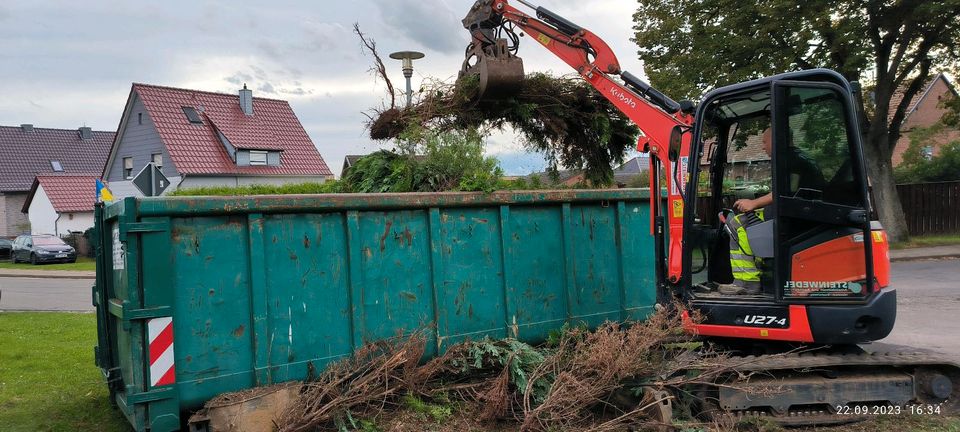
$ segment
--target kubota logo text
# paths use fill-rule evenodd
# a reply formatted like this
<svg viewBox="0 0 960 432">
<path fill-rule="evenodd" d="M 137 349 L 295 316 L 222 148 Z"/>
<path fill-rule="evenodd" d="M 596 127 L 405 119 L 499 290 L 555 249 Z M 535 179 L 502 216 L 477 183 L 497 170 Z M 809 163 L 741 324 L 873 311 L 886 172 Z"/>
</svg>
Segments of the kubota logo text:
<svg viewBox="0 0 960 432">
<path fill-rule="evenodd" d="M 615 97 L 632 108 L 636 108 L 637 102 L 633 98 L 621 91 L 616 88 L 611 88 L 610 93 Z"/>
</svg>

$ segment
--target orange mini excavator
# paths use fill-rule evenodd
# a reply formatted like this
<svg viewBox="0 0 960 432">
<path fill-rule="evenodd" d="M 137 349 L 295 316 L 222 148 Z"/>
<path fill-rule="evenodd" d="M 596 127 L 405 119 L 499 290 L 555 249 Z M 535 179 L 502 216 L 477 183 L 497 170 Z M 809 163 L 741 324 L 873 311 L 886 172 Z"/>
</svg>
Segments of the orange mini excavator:
<svg viewBox="0 0 960 432">
<path fill-rule="evenodd" d="M 886 233 L 872 214 L 856 107 L 857 87 L 835 71 L 818 69 L 787 73 L 719 88 L 707 93 L 699 103 L 673 100 L 621 68 L 613 51 L 600 37 L 553 12 L 520 0 L 535 13 L 527 14 L 504 0 L 479 0 L 462 22 L 473 37 L 460 75 L 479 75 L 482 97 L 507 97 L 523 79 L 523 63 L 516 55 L 521 35 L 526 34 L 565 62 L 641 129 L 637 150 L 650 153 L 650 190 L 665 190 L 665 196 L 651 193 L 652 234 L 655 238 L 659 304 L 668 306 L 681 299 L 685 318 L 694 309 L 702 314 L 703 321 L 686 320 L 689 330 L 747 355 L 779 352 L 777 356 L 760 356 L 743 369 L 764 370 L 763 378 L 751 379 L 749 386 L 777 386 L 785 391 L 768 397 L 720 386 L 705 391 L 704 399 L 722 413 L 767 415 L 787 424 L 821 423 L 841 419 L 854 407 L 889 407 L 877 410 L 907 410 L 919 404 L 954 409 L 960 393 L 960 368 L 955 362 L 935 355 L 867 350 L 857 346 L 887 337 L 896 318 L 896 290 L 891 285 Z M 735 199 L 771 193 L 772 204 L 765 209 L 762 222 L 748 226 L 746 240 L 761 272 L 761 293 L 748 295 L 721 295 L 717 286 L 733 282 L 728 232 L 721 220 Z M 766 128 L 772 130 L 769 166 L 763 165 L 769 184 L 738 186 L 740 176 L 758 174 L 757 166 L 737 166 L 738 153 L 752 147 Z M 815 188 L 797 181 L 796 154 L 814 163 L 823 179 Z M 788 351 L 796 346 L 834 346 L 803 355 Z"/>
</svg>

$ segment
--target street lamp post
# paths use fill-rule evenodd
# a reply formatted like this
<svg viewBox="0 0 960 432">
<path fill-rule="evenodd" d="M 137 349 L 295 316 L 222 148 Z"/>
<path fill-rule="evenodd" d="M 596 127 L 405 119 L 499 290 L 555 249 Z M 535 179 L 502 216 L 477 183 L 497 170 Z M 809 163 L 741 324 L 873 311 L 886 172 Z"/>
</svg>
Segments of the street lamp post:
<svg viewBox="0 0 960 432">
<path fill-rule="evenodd" d="M 412 89 L 411 80 L 413 73 L 413 60 L 421 59 L 425 56 L 423 53 L 414 51 L 400 51 L 390 54 L 390 58 L 402 61 L 402 68 L 403 74 L 406 80 L 406 106 L 410 106 L 412 102 Z"/>
</svg>

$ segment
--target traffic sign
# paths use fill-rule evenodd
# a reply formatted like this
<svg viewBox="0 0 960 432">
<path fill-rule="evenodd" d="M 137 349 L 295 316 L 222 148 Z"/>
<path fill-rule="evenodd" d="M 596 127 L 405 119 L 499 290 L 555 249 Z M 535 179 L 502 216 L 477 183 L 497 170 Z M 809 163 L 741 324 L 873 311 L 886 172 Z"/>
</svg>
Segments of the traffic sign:
<svg viewBox="0 0 960 432">
<path fill-rule="evenodd" d="M 146 196 L 159 196 L 165 189 L 169 187 L 169 181 L 162 172 L 155 164 L 151 162 L 142 169 L 131 182 Z"/>
</svg>

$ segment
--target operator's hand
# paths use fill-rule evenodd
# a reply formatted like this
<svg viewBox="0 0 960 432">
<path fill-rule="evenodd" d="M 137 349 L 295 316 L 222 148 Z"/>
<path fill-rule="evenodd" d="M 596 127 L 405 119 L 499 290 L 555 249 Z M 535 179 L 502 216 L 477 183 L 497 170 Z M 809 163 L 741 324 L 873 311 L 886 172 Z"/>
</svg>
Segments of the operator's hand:
<svg viewBox="0 0 960 432">
<path fill-rule="evenodd" d="M 758 208 L 758 204 L 756 200 L 746 199 L 739 199 L 734 203 L 733 207 L 740 212 L 744 213 L 752 211 Z"/>
</svg>

